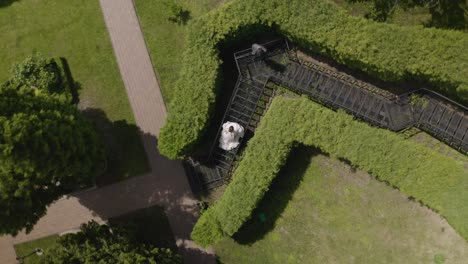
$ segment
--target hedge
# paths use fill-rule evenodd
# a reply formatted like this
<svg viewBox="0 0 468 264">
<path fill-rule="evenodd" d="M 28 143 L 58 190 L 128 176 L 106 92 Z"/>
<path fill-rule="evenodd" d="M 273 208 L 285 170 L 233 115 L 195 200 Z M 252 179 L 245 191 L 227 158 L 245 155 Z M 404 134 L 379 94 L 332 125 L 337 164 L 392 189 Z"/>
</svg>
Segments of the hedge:
<svg viewBox="0 0 468 264">
<path fill-rule="evenodd" d="M 353 117 L 343 112 L 335 112 L 319 105 L 305 98 L 296 99 L 281 97 L 275 98 L 257 130 L 255 135 L 249 142 L 242 159 L 234 173 L 232 181 L 221 198 L 200 217 L 192 233 L 193 240 L 203 246 L 211 245 L 226 236 L 232 236 L 249 218 L 252 212 L 269 188 L 270 184 L 284 164 L 293 146 L 298 143 L 317 147 L 331 156 L 348 160 L 355 166 L 396 187 L 403 193 L 413 197 L 441 214 L 464 238 L 468 240 L 468 172 L 460 163 L 411 140 L 404 140 L 401 136 L 390 131 L 370 126 L 362 122 L 353 120 Z"/>
<path fill-rule="evenodd" d="M 181 70 L 180 79 L 176 87 L 171 87 L 174 91 L 173 99 L 168 106 L 168 116 L 167 121 L 161 132 L 159 140 L 159 149 L 162 154 L 170 158 L 180 158 L 192 152 L 209 123 L 215 101 L 217 89 L 221 89 L 219 47 L 226 44 L 267 28 L 271 28 L 308 50 L 329 56 L 337 62 L 363 71 L 377 78 L 393 81 L 412 79 L 428 81 L 437 87 L 438 91 L 453 97 L 458 97 L 461 101 L 468 102 L 468 53 L 464 52 L 468 46 L 468 36 L 461 32 L 419 27 L 403 27 L 395 25 L 378 23 L 361 18 L 350 16 L 336 6 L 324 0 L 312 0 L 308 1 L 298 0 L 244 0 L 229 2 L 213 12 L 195 20 L 189 25 L 187 39 L 187 49 L 184 55 L 184 66 Z"/>
</svg>

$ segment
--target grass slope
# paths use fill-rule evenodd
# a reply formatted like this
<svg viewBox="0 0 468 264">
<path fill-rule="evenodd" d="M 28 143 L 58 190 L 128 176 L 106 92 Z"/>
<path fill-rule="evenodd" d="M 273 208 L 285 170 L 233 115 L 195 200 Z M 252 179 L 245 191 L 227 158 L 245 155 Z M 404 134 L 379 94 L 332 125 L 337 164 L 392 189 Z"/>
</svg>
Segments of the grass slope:
<svg viewBox="0 0 468 264">
<path fill-rule="evenodd" d="M 433 263 L 434 259 L 445 259 L 445 263 L 461 263 L 468 258 L 468 243 L 462 238 L 437 214 L 409 199 L 388 185 L 375 180 L 362 171 L 357 171 L 340 161 L 323 155 L 312 149 L 301 147 L 293 151 L 286 164 L 252 217 L 236 235 L 215 245 L 215 249 L 222 263 L 385 263 Z"/>
<path fill-rule="evenodd" d="M 79 95 L 81 108 L 89 108 L 86 112 L 97 124 L 107 141 L 109 150 L 113 153 L 109 165 L 110 173 L 97 182 L 105 183 L 114 181 L 144 172 L 148 169 L 145 153 L 139 138 L 132 111 L 120 75 L 106 27 L 105 26 L 98 1 L 48 0 L 23 0 L 13 1 L 10 5 L 0 6 L 0 48 L 0 82 L 8 78 L 11 65 L 38 51 L 47 57 L 66 57 L 74 78 L 80 85 Z"/>
</svg>

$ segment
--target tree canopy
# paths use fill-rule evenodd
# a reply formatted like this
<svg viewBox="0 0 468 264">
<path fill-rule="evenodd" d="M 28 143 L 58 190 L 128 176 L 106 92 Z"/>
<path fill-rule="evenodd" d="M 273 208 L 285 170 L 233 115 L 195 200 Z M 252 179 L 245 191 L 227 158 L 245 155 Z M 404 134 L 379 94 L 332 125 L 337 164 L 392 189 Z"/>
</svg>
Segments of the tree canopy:
<svg viewBox="0 0 468 264">
<path fill-rule="evenodd" d="M 81 226 L 81 231 L 75 234 L 67 234 L 58 239 L 58 243 L 41 258 L 41 263 L 54 264 L 69 263 L 73 263 L 77 264 L 86 263 L 117 264 L 121 263 L 150 264 L 165 264 L 182 263 L 182 259 L 180 255 L 174 253 L 169 249 L 162 249 L 139 243 L 133 239 L 128 232 L 124 229 L 116 227 L 111 228 L 106 225 L 100 225 L 93 221 Z"/>
<path fill-rule="evenodd" d="M 28 232 L 46 211 L 46 207 L 63 194 L 74 190 L 78 187 L 89 186 L 93 181 L 94 177 L 103 172 L 106 164 L 103 146 L 92 125 L 84 119 L 76 107 L 58 95 L 49 93 L 49 89 L 30 89 L 33 83 L 47 86 L 48 80 L 43 80 L 41 76 L 47 79 L 51 76 L 47 74 L 38 74 L 40 78 L 20 84 L 10 81 L 0 87 L 0 234 L 15 234 L 25 227 Z"/>
<path fill-rule="evenodd" d="M 57 65 L 54 60 L 48 60 L 40 54 L 35 54 L 27 58 L 21 62 L 14 64 L 11 71 L 11 75 L 10 82 L 16 85 L 22 85 L 30 87 L 34 89 L 39 89 L 44 90 L 48 92 L 56 92 L 60 87 L 60 75 L 58 70 Z"/>
</svg>

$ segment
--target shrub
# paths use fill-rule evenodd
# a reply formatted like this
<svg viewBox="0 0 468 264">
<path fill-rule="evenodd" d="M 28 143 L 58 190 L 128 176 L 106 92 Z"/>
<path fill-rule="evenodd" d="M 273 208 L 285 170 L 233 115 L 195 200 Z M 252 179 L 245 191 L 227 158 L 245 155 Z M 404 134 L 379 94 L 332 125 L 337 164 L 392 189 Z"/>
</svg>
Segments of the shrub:
<svg viewBox="0 0 468 264">
<path fill-rule="evenodd" d="M 58 242 L 40 259 L 39 263 L 49 264 L 70 263 L 110 263 L 123 264 L 127 263 L 144 264 L 154 264 L 158 263 L 165 264 L 173 264 L 182 263 L 182 257 L 169 249 L 159 248 L 135 241 L 127 230 L 117 227 L 112 227 L 112 229 L 107 225 L 100 225 L 92 220 L 91 222 L 82 225 L 80 232 L 73 234 L 67 234 L 59 238 Z"/>
<path fill-rule="evenodd" d="M 38 52 L 19 63 L 14 64 L 11 70 L 11 76 L 7 83 L 10 86 L 27 87 L 51 94 L 58 95 L 62 98 L 69 101 L 73 99 L 72 95 L 75 91 L 75 83 L 72 77 L 67 63 L 64 58 L 57 58 L 47 59 Z"/>
<path fill-rule="evenodd" d="M 181 71 L 180 79 L 174 90 L 173 99 L 168 106 L 168 117 L 159 137 L 159 149 L 162 154 L 170 158 L 180 158 L 191 152 L 198 142 L 209 122 L 219 84 L 219 68 L 221 63 L 218 48 L 223 44 L 246 36 L 266 27 L 273 28 L 304 48 L 316 53 L 327 55 L 339 63 L 358 69 L 383 80 L 398 81 L 410 79 L 427 81 L 436 86 L 439 91 L 468 103 L 468 77 L 467 54 L 462 52 L 468 45 L 468 38 L 465 33 L 418 27 L 404 27 L 388 24 L 383 24 L 347 15 L 344 11 L 324 0 L 303 1 L 299 0 L 243 0 L 231 2 L 191 23 L 188 30 L 187 41 L 187 49 L 184 54 L 184 67 Z"/>
<path fill-rule="evenodd" d="M 44 90 L 48 92 L 55 92 L 60 85 L 60 76 L 58 70 L 57 65 L 54 60 L 48 60 L 40 54 L 38 53 L 34 55 L 27 58 L 23 61 L 14 65 L 11 71 L 11 76 L 10 81 L 14 84 L 19 86 L 24 85 L 36 89 Z"/>
<path fill-rule="evenodd" d="M 353 120 L 353 117 L 342 112 L 335 112 L 319 105 L 305 98 L 296 99 L 276 97 L 257 130 L 255 136 L 249 141 L 242 160 L 233 174 L 233 178 L 222 197 L 201 216 L 192 233 L 192 238 L 200 245 L 207 246 L 216 242 L 226 236 L 232 236 L 249 218 L 285 162 L 293 145 L 299 143 L 317 147 L 334 157 L 348 160 L 355 166 L 398 188 L 402 193 L 415 198 L 446 217 L 449 222 L 464 238 L 468 240 L 468 177 L 462 165 L 413 141 L 408 140 L 390 131 L 373 127 L 361 122 Z"/>
</svg>

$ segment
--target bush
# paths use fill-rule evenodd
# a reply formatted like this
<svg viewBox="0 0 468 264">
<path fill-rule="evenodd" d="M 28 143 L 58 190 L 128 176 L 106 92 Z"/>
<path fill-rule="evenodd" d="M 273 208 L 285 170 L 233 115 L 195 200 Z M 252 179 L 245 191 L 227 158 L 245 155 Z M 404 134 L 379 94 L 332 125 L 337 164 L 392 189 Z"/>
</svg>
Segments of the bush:
<svg viewBox="0 0 468 264">
<path fill-rule="evenodd" d="M 60 85 L 60 76 L 58 71 L 57 64 L 52 60 L 48 60 L 40 54 L 38 53 L 34 55 L 27 58 L 23 61 L 14 65 L 11 71 L 11 77 L 10 81 L 14 84 L 19 86 L 23 85 L 36 89 L 44 90 L 48 92 L 54 92 Z"/>
<path fill-rule="evenodd" d="M 11 76 L 7 83 L 11 86 L 21 87 L 19 86 L 27 87 L 59 96 L 67 101 L 71 101 L 73 98 L 72 94 L 75 92 L 75 83 L 72 77 L 67 63 L 64 58 L 57 58 L 47 59 L 38 52 L 19 63 L 14 64 L 11 70 Z"/>
<path fill-rule="evenodd" d="M 191 23 L 187 37 L 187 49 L 184 54 L 184 67 L 181 71 L 181 78 L 174 89 L 173 99 L 168 106 L 168 116 L 166 124 L 161 131 L 159 142 L 159 149 L 162 154 L 170 158 L 181 158 L 193 150 L 209 123 L 219 83 L 219 68 L 221 63 L 218 48 L 224 43 L 244 37 L 266 27 L 273 28 L 304 48 L 330 57 L 339 63 L 358 69 L 383 80 L 398 81 L 410 79 L 427 81 L 436 86 L 438 91 L 468 103 L 468 76 L 467 55 L 463 51 L 468 45 L 468 38 L 466 34 L 459 32 L 434 29 L 425 29 L 421 27 L 404 27 L 388 24 L 383 24 L 347 15 L 344 11 L 324 0 L 305 1 L 301 0 L 243 0 L 231 2 Z"/>
<path fill-rule="evenodd" d="M 335 112 L 319 105 L 305 98 L 296 99 L 276 97 L 257 130 L 255 135 L 249 142 L 242 159 L 234 173 L 233 178 L 222 197 L 201 216 L 192 233 L 192 238 L 200 245 L 207 246 L 216 242 L 226 236 L 232 236 L 249 218 L 285 162 L 294 144 L 299 143 L 317 147 L 334 157 L 348 160 L 355 166 L 398 188 L 402 193 L 415 198 L 441 214 L 464 238 L 468 240 L 468 178 L 462 165 L 413 141 L 405 140 L 399 135 L 387 130 L 376 128 L 355 120 L 343 112 Z"/>
<path fill-rule="evenodd" d="M 57 244 L 53 247 L 40 259 L 39 263 L 49 264 L 70 263 L 110 263 L 123 264 L 127 263 L 144 264 L 154 263 L 169 264 L 173 264 L 182 263 L 182 257 L 169 249 L 153 247 L 154 246 L 141 243 L 132 239 L 131 235 L 127 230 L 116 227 L 111 228 L 107 225 L 100 225 L 94 221 L 81 225 L 81 231 L 75 234 L 68 234 L 59 238 Z"/>
</svg>

